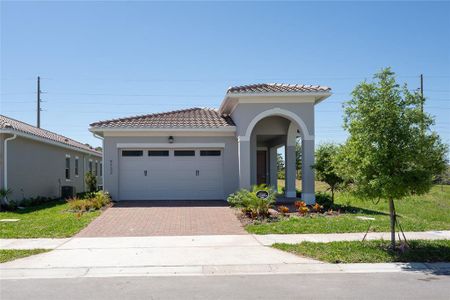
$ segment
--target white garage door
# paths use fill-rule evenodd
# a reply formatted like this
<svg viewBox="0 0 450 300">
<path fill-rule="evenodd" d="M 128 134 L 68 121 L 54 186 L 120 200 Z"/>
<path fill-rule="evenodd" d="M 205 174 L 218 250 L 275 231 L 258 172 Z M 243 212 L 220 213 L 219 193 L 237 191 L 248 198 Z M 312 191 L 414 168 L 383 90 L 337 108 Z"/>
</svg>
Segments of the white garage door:
<svg viewBox="0 0 450 300">
<path fill-rule="evenodd" d="M 223 151 L 218 149 L 177 149 L 173 150 L 153 149 L 140 149 L 132 150 L 124 149 L 119 152 L 120 157 L 119 172 L 119 191 L 121 200 L 208 200 L 223 199 Z"/>
</svg>

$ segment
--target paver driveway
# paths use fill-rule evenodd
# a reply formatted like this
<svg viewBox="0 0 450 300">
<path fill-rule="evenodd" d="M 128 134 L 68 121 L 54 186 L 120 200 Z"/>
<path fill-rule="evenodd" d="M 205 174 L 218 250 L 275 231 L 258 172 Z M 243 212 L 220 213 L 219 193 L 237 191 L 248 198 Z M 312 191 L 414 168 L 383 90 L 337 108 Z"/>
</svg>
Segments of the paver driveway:
<svg viewBox="0 0 450 300">
<path fill-rule="evenodd" d="M 116 204 L 104 212 L 87 227 L 76 236 L 83 237 L 155 236 L 210 235 L 221 235 L 246 234 L 246 233 L 232 210 L 222 201 L 123 201 Z"/>
</svg>

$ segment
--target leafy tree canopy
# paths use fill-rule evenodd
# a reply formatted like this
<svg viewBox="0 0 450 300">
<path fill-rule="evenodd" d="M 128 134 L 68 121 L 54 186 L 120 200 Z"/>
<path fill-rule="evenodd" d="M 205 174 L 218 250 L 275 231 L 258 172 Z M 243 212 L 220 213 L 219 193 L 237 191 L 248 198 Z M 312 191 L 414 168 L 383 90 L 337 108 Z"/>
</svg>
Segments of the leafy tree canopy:
<svg viewBox="0 0 450 300">
<path fill-rule="evenodd" d="M 438 135 L 429 128 L 433 123 L 433 118 L 421 110 L 421 105 L 424 100 L 419 93 L 409 91 L 406 84 L 401 88 L 396 82 L 395 75 L 388 67 L 374 76 L 375 82 L 362 82 L 352 91 L 352 99 L 344 105 L 345 110 L 344 127 L 348 130 L 350 135 L 338 158 L 341 174 L 354 182 L 355 193 L 362 197 L 376 199 L 376 198 L 399 199 L 410 194 L 422 194 L 428 192 L 432 185 L 433 175 L 442 173 L 446 166 L 446 160 L 447 146 L 442 143 Z"/>
<path fill-rule="evenodd" d="M 344 179 L 338 175 L 335 165 L 335 161 L 340 150 L 340 146 L 333 144 L 321 144 L 317 149 L 315 153 L 315 162 L 314 167 L 316 175 L 317 180 L 322 181 L 328 184 L 330 188 L 332 195 L 332 201 L 334 202 L 334 192 L 344 185 Z"/>
</svg>

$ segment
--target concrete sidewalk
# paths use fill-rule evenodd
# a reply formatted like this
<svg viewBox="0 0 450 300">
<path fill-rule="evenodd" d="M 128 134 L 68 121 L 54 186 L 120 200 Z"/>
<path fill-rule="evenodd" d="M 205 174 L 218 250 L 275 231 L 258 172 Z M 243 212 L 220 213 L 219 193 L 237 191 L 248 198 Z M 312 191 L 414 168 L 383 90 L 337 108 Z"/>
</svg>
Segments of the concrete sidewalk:
<svg viewBox="0 0 450 300">
<path fill-rule="evenodd" d="M 284 274 L 306 273 L 373 272 L 395 272 L 412 271 L 438 273 L 450 272 L 450 264 L 357 264 L 333 265 L 281 251 L 266 246 L 275 241 L 280 242 L 282 237 L 277 235 L 271 237 L 251 235 L 216 235 L 212 236 L 175 236 L 92 238 L 78 238 L 55 240 L 46 240 L 46 244 L 42 243 L 40 247 L 56 245 L 56 250 L 0 264 L 0 279 L 53 278 L 102 277 L 129 276 L 162 276 L 185 275 Z M 10 246 L 18 247 L 19 241 L 10 242 Z M 298 236 L 290 236 L 292 242 L 297 242 Z M 39 245 L 35 240 L 27 246 Z M 362 236 L 354 235 L 358 240 Z M 284 236 L 284 240 L 290 237 Z M 436 235 L 441 237 L 446 235 Z"/>
<path fill-rule="evenodd" d="M 250 235 L 236 235 L 226 236 L 214 235 L 216 236 L 140 237 L 97 238 L 74 238 L 62 244 L 52 251 L 0 264 L 0 278 L 58 278 L 88 276 L 128 276 L 148 274 L 160 274 L 164 275 L 183 274 L 198 275 L 206 272 L 213 273 L 215 269 L 224 266 L 232 270 L 236 267 L 251 268 L 259 266 L 265 270 L 270 269 L 272 265 L 282 265 L 321 264 L 321 262 L 301 257 L 262 245 Z"/>
<path fill-rule="evenodd" d="M 253 235 L 261 244 L 268 246 L 278 243 L 296 244 L 304 241 L 315 242 L 351 241 L 361 241 L 364 237 L 365 233 L 335 233 L 331 234 L 281 234 Z M 424 232 L 405 232 L 405 235 L 408 240 L 450 240 L 450 231 L 428 231 Z M 390 240 L 390 232 L 371 232 L 366 235 L 366 240 Z"/>
<path fill-rule="evenodd" d="M 66 242 L 72 241 L 69 245 L 78 244 L 83 244 L 86 249 L 96 245 L 108 245 L 108 247 L 123 247 L 123 241 L 130 242 L 136 247 L 148 247 L 145 245 L 152 245 L 156 243 L 162 246 L 178 244 L 192 245 L 192 241 L 215 244 L 223 240 L 224 244 L 232 240 L 246 240 L 251 236 L 259 243 L 266 246 L 269 246 L 275 243 L 285 243 L 292 244 L 299 243 L 303 241 L 318 242 L 347 241 L 361 241 L 366 233 L 334 233 L 332 234 L 278 234 L 258 235 L 226 235 L 182 236 L 160 236 L 138 237 L 84 238 L 45 239 L 0 239 L 0 249 L 34 249 L 38 248 L 45 249 L 57 249 L 63 246 Z M 450 240 L 450 231 L 428 231 L 424 232 L 405 232 L 406 238 L 410 240 L 418 239 L 427 240 Z M 390 232 L 371 232 L 367 234 L 366 240 L 372 240 L 383 239 L 390 240 Z"/>
</svg>

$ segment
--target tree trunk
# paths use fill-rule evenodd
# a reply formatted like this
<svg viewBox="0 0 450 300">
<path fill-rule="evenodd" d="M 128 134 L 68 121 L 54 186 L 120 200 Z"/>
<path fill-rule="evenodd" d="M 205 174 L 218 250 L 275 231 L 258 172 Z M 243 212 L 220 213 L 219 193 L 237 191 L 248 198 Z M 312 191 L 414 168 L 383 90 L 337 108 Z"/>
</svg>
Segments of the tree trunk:
<svg viewBox="0 0 450 300">
<path fill-rule="evenodd" d="M 390 220 L 391 240 L 391 249 L 394 250 L 395 250 L 395 243 L 396 245 L 395 238 L 395 230 L 396 218 L 395 211 L 394 202 L 393 198 L 389 198 L 389 202 Z"/>
<path fill-rule="evenodd" d="M 332 186 L 331 191 L 331 195 L 332 199 L 330 200 L 332 200 L 332 204 L 334 204 L 334 189 Z"/>
</svg>

